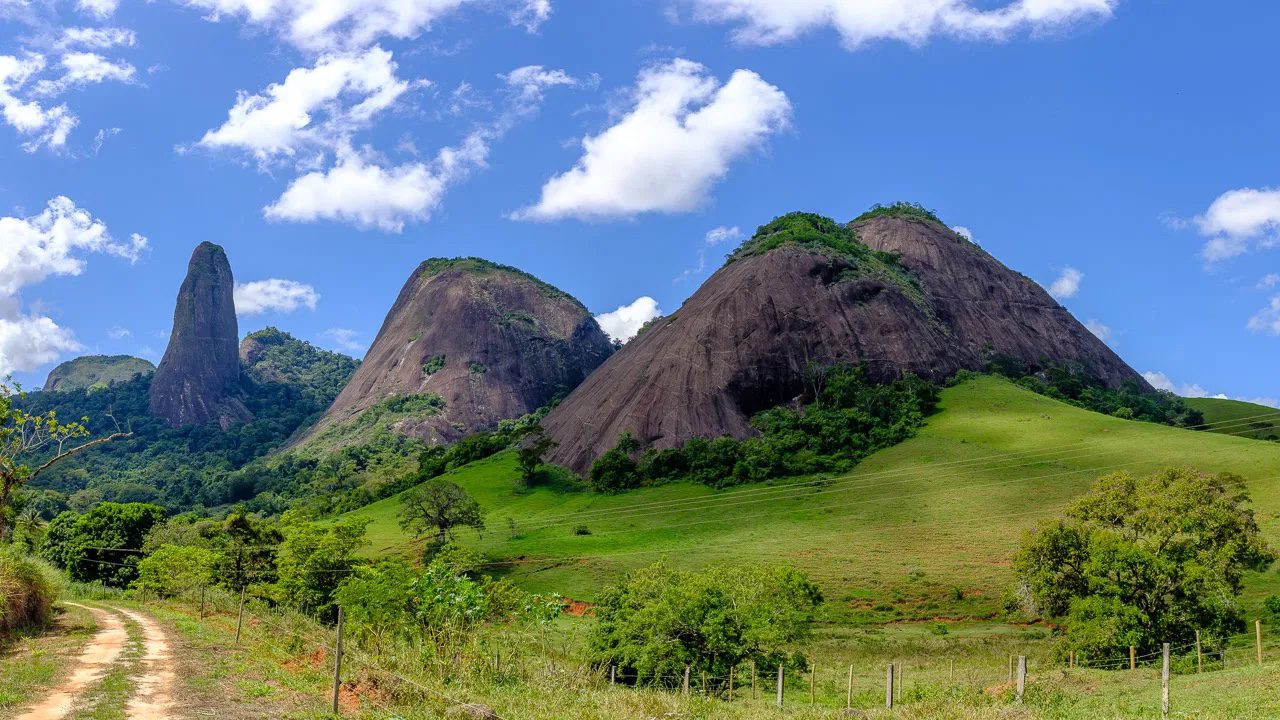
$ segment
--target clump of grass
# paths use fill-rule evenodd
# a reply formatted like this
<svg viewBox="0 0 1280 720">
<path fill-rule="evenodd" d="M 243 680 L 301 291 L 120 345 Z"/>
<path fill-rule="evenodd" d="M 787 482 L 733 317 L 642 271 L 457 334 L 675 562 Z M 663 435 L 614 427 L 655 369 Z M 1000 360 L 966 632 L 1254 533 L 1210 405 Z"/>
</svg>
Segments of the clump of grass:
<svg viewBox="0 0 1280 720">
<path fill-rule="evenodd" d="M 0 547 L 0 638 L 7 636 L 18 629 L 46 625 L 51 618 L 53 604 L 62 588 L 61 575 L 45 562 L 23 554 L 13 547 Z"/>
</svg>

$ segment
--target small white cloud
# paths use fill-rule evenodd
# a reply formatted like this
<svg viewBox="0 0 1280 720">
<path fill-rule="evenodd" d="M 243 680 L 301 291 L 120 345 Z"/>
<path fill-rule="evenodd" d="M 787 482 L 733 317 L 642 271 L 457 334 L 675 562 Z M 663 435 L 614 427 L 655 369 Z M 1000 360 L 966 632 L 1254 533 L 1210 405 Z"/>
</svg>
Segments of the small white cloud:
<svg viewBox="0 0 1280 720">
<path fill-rule="evenodd" d="M 1069 266 L 1062 269 L 1059 275 L 1048 288 L 1048 292 L 1056 299 L 1061 300 L 1073 297 L 1078 293 L 1084 274 L 1077 269 Z"/>
<path fill-rule="evenodd" d="M 619 306 L 616 310 L 600 314 L 594 317 L 604 332 L 612 339 L 619 342 L 626 342 L 633 338 L 643 325 L 653 319 L 662 315 L 661 311 L 656 300 L 648 296 L 641 296 L 628 305 Z"/>
<path fill-rule="evenodd" d="M 1249 319 L 1247 327 L 1252 331 L 1266 333 L 1273 335 L 1280 335 L 1280 295 L 1272 297 L 1268 305 L 1260 310 Z"/>
<path fill-rule="evenodd" d="M 1111 328 L 1103 323 L 1095 319 L 1089 319 L 1085 324 L 1086 328 L 1099 339 L 1106 343 L 1110 343 L 1113 334 Z"/>
<path fill-rule="evenodd" d="M 1265 247 L 1280 241 L 1280 189 L 1266 188 L 1261 189 L 1243 188 L 1226 192 L 1219 196 L 1203 214 L 1194 218 L 1194 224 L 1202 235 L 1209 238 L 1202 249 L 1202 256 L 1209 262 L 1221 261 L 1244 253 L 1254 244 Z"/>
<path fill-rule="evenodd" d="M 786 94 L 750 70 L 737 70 L 723 86 L 701 64 L 681 58 L 641 71 L 633 91 L 633 108 L 605 131 L 582 139 L 583 155 L 572 169 L 545 182 L 538 202 L 513 214 L 516 219 L 547 220 L 571 217 L 582 219 L 628 217 L 647 212 L 686 213 L 705 203 L 713 186 L 727 175 L 731 163 L 763 145 L 769 136 L 788 126 L 792 108 Z"/>
<path fill-rule="evenodd" d="M 1147 382 L 1157 389 L 1168 391 L 1180 396 L 1194 398 L 1206 397 L 1211 394 L 1201 386 L 1194 383 L 1181 385 L 1177 384 L 1163 372 L 1155 371 L 1149 371 L 1141 373 Z"/>
<path fill-rule="evenodd" d="M 952 231 L 971 242 L 973 241 L 973 234 L 971 230 L 964 226 L 957 226 L 959 225 L 951 227 Z"/>
<path fill-rule="evenodd" d="M 253 315 L 267 312 L 288 313 L 304 307 L 314 311 L 319 300 L 320 296 L 311 285 L 291 280 L 272 278 L 268 279 L 235 284 L 234 299 L 237 315 Z"/>
<path fill-rule="evenodd" d="M 1271 273 L 1264 276 L 1259 282 L 1257 286 L 1260 289 L 1270 289 L 1274 287 L 1278 284 L 1280 284 L 1280 274 L 1276 273 Z"/>
<path fill-rule="evenodd" d="M 63 29 L 61 38 L 56 42 L 55 47 L 61 50 L 78 47 L 82 48 L 102 50 L 120 46 L 133 46 L 136 42 L 136 33 L 132 30 L 115 27 L 68 27 Z"/>
<path fill-rule="evenodd" d="M 1083 21 L 1109 18 L 1120 0 L 1017 0 L 994 8 L 992 3 L 979 3 L 981 10 L 968 0 L 898 0 L 872 2 L 865 0 L 682 0 L 684 4 L 692 7 L 694 18 L 705 22 L 734 24 L 733 39 L 739 43 L 755 45 L 771 45 L 791 41 L 806 34 L 829 26 L 838 32 L 846 48 L 853 50 L 875 41 L 895 40 L 919 47 L 936 35 L 968 40 L 1002 41 L 1022 31 L 1036 32 L 1061 28 Z"/>
<path fill-rule="evenodd" d="M 129 329 L 118 326 L 115 326 L 108 329 L 106 333 L 108 337 L 114 340 L 120 340 L 131 336 L 132 334 Z"/>
<path fill-rule="evenodd" d="M 719 226 L 709 231 L 705 234 L 705 244 L 708 246 L 713 246 L 729 242 L 739 241 L 742 237 L 742 232 L 738 226 L 727 227 L 725 226 Z"/>
<path fill-rule="evenodd" d="M 119 4 L 119 0 L 76 0 L 76 4 L 79 10 L 99 18 L 104 19 L 111 16 L 116 10 Z"/>
<path fill-rule="evenodd" d="M 355 330 L 344 328 L 330 328 L 322 332 L 323 336 L 327 338 L 339 348 L 349 352 L 358 352 L 364 350 L 364 344 L 357 340 L 359 333 Z"/>
</svg>

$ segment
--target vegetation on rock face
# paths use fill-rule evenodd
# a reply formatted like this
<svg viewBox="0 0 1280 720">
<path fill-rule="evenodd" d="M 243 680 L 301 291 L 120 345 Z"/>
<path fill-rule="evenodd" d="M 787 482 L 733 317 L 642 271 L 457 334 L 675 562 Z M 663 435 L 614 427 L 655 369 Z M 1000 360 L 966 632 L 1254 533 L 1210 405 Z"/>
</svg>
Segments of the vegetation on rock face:
<svg viewBox="0 0 1280 720">
<path fill-rule="evenodd" d="M 154 372 L 155 366 L 147 360 L 126 355 L 104 356 L 106 355 L 82 356 L 62 363 L 51 371 L 44 385 L 45 390 L 95 390 L 104 389 L 114 383 L 123 382 L 133 379 L 137 375 L 148 375 Z"/>
<path fill-rule="evenodd" d="M 853 220 L 855 223 L 879 217 L 903 218 L 931 222 L 946 227 L 945 223 L 931 210 L 918 203 L 903 201 L 898 201 L 888 205 L 876 204 Z"/>
<path fill-rule="evenodd" d="M 1240 477 L 1211 475 L 1185 468 L 1171 468 L 1142 478 L 1124 472 L 1105 476 L 1067 509 L 1063 517 L 1026 536 L 1013 564 L 1020 583 L 1019 600 L 1032 612 L 1058 618 L 1066 623 L 1065 643 L 1085 661 L 1121 656 L 1133 645 L 1142 653 L 1154 651 L 1166 642 L 1179 646 L 1193 641 L 1197 630 L 1211 646 L 1245 627 L 1239 602 L 1245 571 L 1264 571 L 1277 557 L 1261 536 Z"/>
<path fill-rule="evenodd" d="M 761 435 L 741 441 L 730 437 L 691 439 L 676 449 L 643 449 L 637 440 L 628 434 L 593 464 L 589 477 L 593 488 L 605 492 L 616 492 L 640 486 L 682 481 L 697 482 L 718 487 L 790 476 L 847 471 L 874 451 L 899 443 L 912 435 L 937 403 L 937 387 L 912 375 L 888 384 L 873 384 L 862 366 L 843 365 L 811 370 L 803 408 L 781 406 L 760 412 L 751 421 Z"/>
<path fill-rule="evenodd" d="M 1118 388 L 1109 388 L 1077 363 L 1052 363 L 1039 372 L 1032 373 L 1025 365 L 1012 358 L 1001 356 L 992 359 L 988 367 L 991 372 L 1009 378 L 1028 390 L 1087 409 L 1125 419 L 1134 419 L 1181 427 L 1196 428 L 1204 423 L 1203 413 L 1191 407 L 1181 398 L 1168 391 L 1152 391 L 1134 381 L 1128 381 Z"/>
<path fill-rule="evenodd" d="M 23 410 L 34 415 L 54 412 L 60 417 L 84 417 L 91 437 L 106 437 L 121 427 L 132 431 L 132 436 L 93 448 L 52 468 L 35 482 L 38 488 L 58 493 L 75 509 L 84 510 L 99 501 L 159 503 L 172 510 L 220 506 L 251 499 L 263 491 L 260 474 L 240 471 L 252 461 L 283 445 L 299 429 L 312 421 L 330 404 L 355 367 L 355 360 L 316 348 L 273 329 L 250 335 L 253 358 L 246 364 L 236 394 L 253 415 L 253 420 L 224 429 L 212 424 L 174 427 L 149 413 L 148 399 L 151 377 L 140 377 L 99 390 L 31 393 L 20 401 Z M 45 496 L 42 505 L 49 520 L 58 504 Z"/>
<path fill-rule="evenodd" d="M 457 270 L 480 274 L 496 272 L 508 273 L 529 281 L 536 285 L 543 295 L 551 298 L 566 299 L 585 309 L 581 302 L 568 293 L 550 284 L 523 270 L 477 257 L 462 257 L 458 258 L 432 258 L 425 261 L 419 267 L 420 275 L 426 280 L 448 270 Z"/>
<path fill-rule="evenodd" d="M 621 583 L 604 591 L 596 608 L 597 623 L 592 628 L 590 643 L 594 661 L 603 667 L 616 666 L 623 681 L 675 686 L 687 667 L 695 674 L 705 673 L 722 680 L 731 670 L 751 660 L 763 673 L 783 665 L 799 668 L 808 667 L 804 657 L 793 650 L 794 643 L 807 639 L 814 611 L 823 599 L 819 590 L 804 574 L 790 567 L 716 567 L 703 572 L 679 571 L 660 563 L 629 574 Z"/>
</svg>

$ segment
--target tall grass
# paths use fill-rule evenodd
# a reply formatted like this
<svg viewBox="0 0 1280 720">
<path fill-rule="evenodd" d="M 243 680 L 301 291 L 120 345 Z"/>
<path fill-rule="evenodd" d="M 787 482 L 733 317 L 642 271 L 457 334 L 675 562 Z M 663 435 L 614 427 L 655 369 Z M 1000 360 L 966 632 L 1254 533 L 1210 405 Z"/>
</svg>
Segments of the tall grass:
<svg viewBox="0 0 1280 720">
<path fill-rule="evenodd" d="M 48 623 L 51 617 L 53 604 L 62 589 L 62 577 L 58 571 L 43 561 L 27 555 L 12 547 L 0 547 L 0 638 L 7 637 L 17 629 L 43 625 Z"/>
</svg>

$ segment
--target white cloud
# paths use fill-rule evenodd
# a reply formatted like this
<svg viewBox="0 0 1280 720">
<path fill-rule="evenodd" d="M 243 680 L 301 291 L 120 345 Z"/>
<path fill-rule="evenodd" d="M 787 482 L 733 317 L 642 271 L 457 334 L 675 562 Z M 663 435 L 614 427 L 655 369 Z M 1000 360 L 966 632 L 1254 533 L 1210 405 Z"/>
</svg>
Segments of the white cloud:
<svg viewBox="0 0 1280 720">
<path fill-rule="evenodd" d="M 119 4 L 119 0 L 76 0 L 77 7 L 82 11 L 102 19 L 109 17 L 115 12 Z"/>
<path fill-rule="evenodd" d="M 1069 266 L 1062 269 L 1059 275 L 1048 288 L 1049 293 L 1056 299 L 1061 300 L 1073 297 L 1078 293 L 1084 274 L 1077 269 Z"/>
<path fill-rule="evenodd" d="M 1274 287 L 1278 284 L 1280 284 L 1280 274 L 1276 273 L 1271 273 L 1264 276 L 1259 282 L 1257 286 L 1260 289 L 1269 289 Z"/>
<path fill-rule="evenodd" d="M 1226 192 L 1215 199 L 1204 213 L 1194 218 L 1194 223 L 1201 234 L 1208 238 L 1202 250 L 1202 256 L 1210 263 L 1240 255 L 1247 251 L 1252 242 L 1264 247 L 1280 242 L 1280 189 L 1266 188 L 1261 189 L 1243 188 Z"/>
<path fill-rule="evenodd" d="M 112 33 L 129 33 L 115 29 L 105 29 L 100 32 L 83 28 L 71 28 L 56 45 L 62 52 L 54 69 L 43 54 L 25 51 L 20 55 L 0 55 L 0 117 L 26 139 L 22 146 L 28 153 L 46 147 L 56 150 L 64 148 L 71 131 L 79 121 L 66 104 L 46 104 L 44 99 L 83 86 L 108 82 L 134 83 L 137 70 L 127 62 L 107 58 L 95 52 L 66 49 L 69 43 L 90 46 L 131 43 L 131 32 L 128 38 L 116 36 Z"/>
<path fill-rule="evenodd" d="M 197 144 L 209 148 L 234 148 L 250 151 L 260 162 L 276 155 L 292 155 L 302 145 L 332 146 L 340 143 L 355 130 L 367 126 L 374 116 L 393 107 L 397 100 L 415 84 L 396 77 L 397 66 L 390 52 L 376 47 L 359 54 L 323 56 L 312 67 L 296 68 L 281 82 L 272 84 L 260 94 L 241 93 L 223 125 L 206 133 Z M 323 111 L 325 118 L 316 122 L 314 116 Z"/>
<path fill-rule="evenodd" d="M 1112 329 L 1100 321 L 1093 319 L 1089 319 L 1085 324 L 1086 328 L 1099 339 L 1106 343 L 1110 343 L 1113 335 Z"/>
<path fill-rule="evenodd" d="M 112 61 L 99 54 L 91 52 L 76 51 L 66 53 L 62 56 L 59 64 L 63 72 L 58 78 L 42 80 L 34 85 L 35 92 L 41 95 L 56 95 L 75 87 L 111 81 L 125 83 L 133 83 L 137 70 L 129 63 L 122 61 Z"/>
<path fill-rule="evenodd" d="M 264 215 L 270 220 L 304 222 L 323 220 L 345 222 L 364 229 L 375 228 L 389 232 L 401 232 L 408 221 L 426 221 L 442 202 L 448 188 L 486 165 L 492 143 L 499 139 L 519 121 L 537 112 L 547 88 L 559 85 L 574 85 L 578 82 L 560 70 L 547 70 L 540 66 L 526 66 L 500 76 L 506 89 L 506 106 L 493 121 L 475 129 L 457 145 L 441 148 L 429 162 L 416 161 L 385 167 L 369 156 L 373 155 L 347 146 L 338 148 L 336 165 L 328 169 L 309 172 L 294 180 L 276 201 L 264 208 Z"/>
<path fill-rule="evenodd" d="M 1280 295 L 1272 297 L 1268 305 L 1260 310 L 1248 320 L 1248 328 L 1255 332 L 1263 332 L 1273 335 L 1280 335 Z"/>
<path fill-rule="evenodd" d="M 645 212 L 686 212 L 704 203 L 713 185 L 726 175 L 732 162 L 764 144 L 768 136 L 787 126 L 792 108 L 785 94 L 750 70 L 737 70 L 723 86 L 701 65 L 683 58 L 641 71 L 633 91 L 634 107 L 613 126 L 581 141 L 585 152 L 572 169 L 545 182 L 539 202 L 514 214 L 517 219 L 545 220 L 569 217 L 588 218 L 626 217 Z"/>
<path fill-rule="evenodd" d="M 357 340 L 359 333 L 355 330 L 344 328 L 330 328 L 321 333 L 338 347 L 349 352 L 357 352 L 361 351 L 365 348 L 364 344 Z"/>
<path fill-rule="evenodd" d="M 628 305 L 619 306 L 616 310 L 596 315 L 595 319 L 606 334 L 615 341 L 626 342 L 633 338 L 642 326 L 647 322 L 662 315 L 661 311 L 656 300 L 647 296 L 641 296 Z"/>
<path fill-rule="evenodd" d="M 60 148 L 65 145 L 67 137 L 78 121 L 65 104 L 46 107 L 35 101 L 21 98 L 18 93 L 30 86 L 29 81 L 47 67 L 43 55 L 28 55 L 20 59 L 14 56 L 0 55 L 0 109 L 6 122 L 21 134 L 29 138 L 23 146 L 29 152 L 43 147 Z"/>
<path fill-rule="evenodd" d="M 304 306 L 311 310 L 315 309 L 320 296 L 311 285 L 291 280 L 272 278 L 269 279 L 236 284 L 234 288 L 234 299 L 237 315 L 250 315 L 271 312 L 287 313 L 292 312 Z"/>
<path fill-rule="evenodd" d="M 1148 371 L 1141 374 L 1156 389 L 1168 391 L 1180 396 L 1193 398 L 1208 397 L 1209 393 L 1201 386 L 1195 383 L 1182 385 L 1177 384 L 1163 372 L 1155 371 Z"/>
<path fill-rule="evenodd" d="M 79 275 L 85 268 L 84 253 L 107 253 L 135 262 L 147 243 L 147 239 L 134 233 L 127 243 L 114 240 L 103 223 L 65 197 L 60 196 L 51 200 L 41 213 L 28 217 L 0 217 L 0 244 L 5 250 L 0 256 L 0 374 L 29 370 L 55 359 L 62 353 L 81 349 L 72 332 L 37 312 L 24 312 L 20 300 L 21 290 L 56 275 Z"/>
<path fill-rule="evenodd" d="M 743 236 L 742 232 L 738 226 L 727 227 L 725 226 L 719 226 L 707 232 L 704 238 L 706 246 L 713 246 L 728 242 L 740 240 Z"/>
<path fill-rule="evenodd" d="M 132 334 L 129 329 L 118 326 L 113 326 L 106 331 L 106 333 L 111 339 L 118 340 L 130 337 Z"/>
<path fill-rule="evenodd" d="M 533 30 L 551 14 L 550 0 L 493 0 L 483 3 L 472 0 L 177 0 L 180 4 L 207 11 L 207 18 L 217 21 L 226 16 L 239 18 L 247 24 L 272 29 L 288 42 L 303 50 L 318 52 L 364 48 L 383 37 L 406 39 L 417 37 L 438 20 L 469 4 L 506 7 L 512 22 Z"/>
<path fill-rule="evenodd" d="M 973 234 L 971 230 L 964 226 L 954 226 L 950 229 L 958 235 L 971 242 L 973 241 Z"/>
<path fill-rule="evenodd" d="M 998 7 L 979 9 L 967 0 L 684 0 L 693 10 L 694 17 L 700 21 L 735 24 L 733 36 L 737 42 L 755 45 L 771 45 L 790 41 L 812 31 L 830 27 L 839 33 L 845 46 L 852 50 L 877 40 L 894 40 L 920 46 L 936 35 L 969 40 L 1004 40 L 1019 32 L 1059 29 L 1080 21 L 1109 18 L 1119 0 L 1017 0 Z"/>
<path fill-rule="evenodd" d="M 92 49 L 108 49 L 119 46 L 133 46 L 136 42 L 136 33 L 132 30 L 115 27 L 68 27 L 63 29 L 61 38 L 57 42 L 55 47 L 60 50 L 77 47 Z"/>
</svg>

